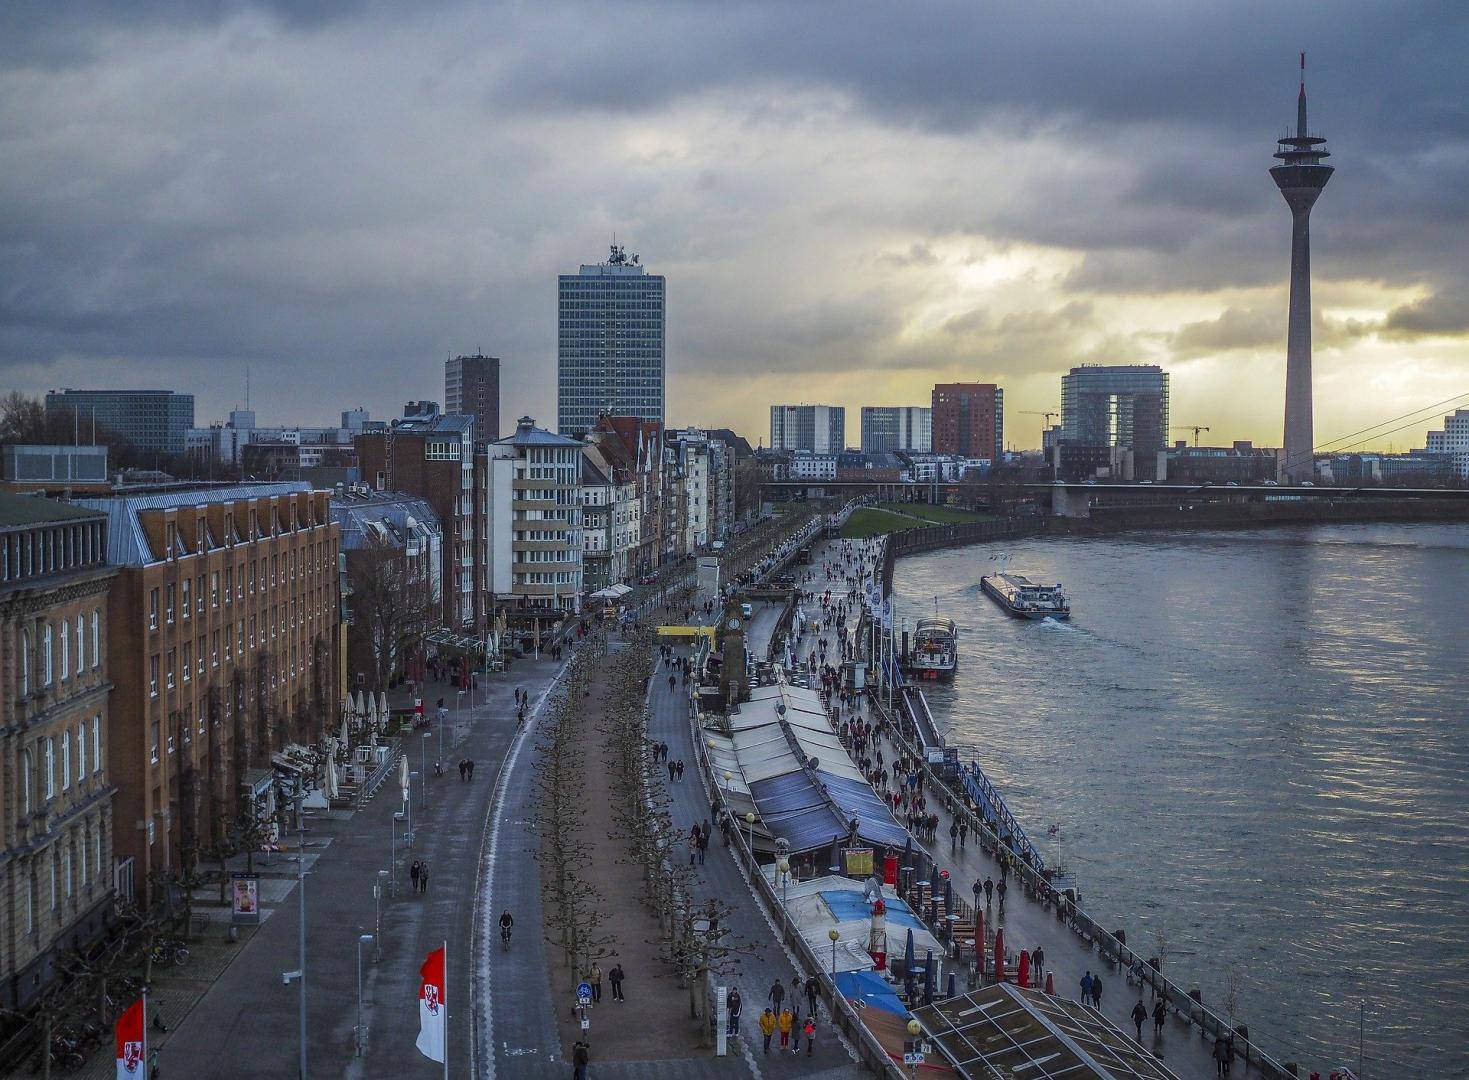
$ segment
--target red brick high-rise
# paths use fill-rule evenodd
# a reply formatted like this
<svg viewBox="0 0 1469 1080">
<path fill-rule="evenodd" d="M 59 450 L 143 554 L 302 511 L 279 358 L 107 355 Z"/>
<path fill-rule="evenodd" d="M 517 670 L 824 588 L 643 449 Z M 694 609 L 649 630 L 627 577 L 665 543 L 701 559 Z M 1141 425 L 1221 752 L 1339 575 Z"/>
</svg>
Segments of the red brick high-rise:
<svg viewBox="0 0 1469 1080">
<path fill-rule="evenodd" d="M 998 461 L 1003 455 L 1003 390 L 994 384 L 970 383 L 935 384 L 932 394 L 932 451 L 937 454 L 947 454 Z"/>
</svg>

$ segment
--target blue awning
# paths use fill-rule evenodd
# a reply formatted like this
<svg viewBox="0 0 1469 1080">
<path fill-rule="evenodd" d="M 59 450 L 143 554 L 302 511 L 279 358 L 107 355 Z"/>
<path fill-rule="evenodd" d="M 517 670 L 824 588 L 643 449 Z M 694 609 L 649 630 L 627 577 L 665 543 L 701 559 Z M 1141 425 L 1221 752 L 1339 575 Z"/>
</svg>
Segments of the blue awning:
<svg viewBox="0 0 1469 1080">
<path fill-rule="evenodd" d="M 908 1017 L 908 1010 L 891 986 L 878 973 L 871 971 L 838 971 L 835 976 L 837 990 L 848 1000 L 861 1001 L 870 1007 L 880 1008 L 902 1017 Z"/>
<path fill-rule="evenodd" d="M 858 835 L 867 842 L 901 848 L 907 841 L 908 835 L 904 828 L 895 820 L 886 804 L 869 785 L 862 781 L 818 771 L 830 798 L 848 817 L 855 816 L 858 820 Z"/>
</svg>

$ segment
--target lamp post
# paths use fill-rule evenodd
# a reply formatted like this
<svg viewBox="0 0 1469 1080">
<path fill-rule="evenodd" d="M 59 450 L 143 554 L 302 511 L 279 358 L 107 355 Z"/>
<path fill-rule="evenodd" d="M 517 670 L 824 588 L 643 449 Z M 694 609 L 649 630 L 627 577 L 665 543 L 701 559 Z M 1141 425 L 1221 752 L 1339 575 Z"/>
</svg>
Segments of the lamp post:
<svg viewBox="0 0 1469 1080">
<path fill-rule="evenodd" d="M 390 885 L 392 892 L 396 894 L 396 842 L 399 824 L 405 820 L 405 815 L 401 810 L 393 813 L 390 825 Z"/>
<path fill-rule="evenodd" d="M 408 797 L 404 802 L 406 813 L 406 827 L 408 835 L 411 836 L 413 831 L 411 816 L 412 805 L 411 794 L 414 778 L 420 778 L 422 774 L 417 771 L 410 771 L 409 776 L 409 782 Z"/>
<path fill-rule="evenodd" d="M 828 936 L 832 944 L 832 966 L 831 971 L 833 982 L 835 978 L 837 959 L 837 945 L 840 935 L 839 931 L 834 927 L 828 930 Z"/>
<path fill-rule="evenodd" d="M 356 1026 L 354 1030 L 354 1039 L 355 1055 L 361 1057 L 363 1052 L 362 1040 L 363 1030 L 362 1018 L 363 996 L 362 951 L 363 945 L 374 941 L 374 934 L 359 934 L 357 945 L 357 1009 Z"/>
<path fill-rule="evenodd" d="M 420 783 L 420 809 L 426 808 L 426 744 L 431 737 L 431 731 L 424 731 L 420 742 L 421 758 L 419 774 L 421 778 Z"/>
<path fill-rule="evenodd" d="M 782 888 L 782 921 L 783 937 L 788 925 L 788 912 L 787 908 L 788 898 L 788 884 L 790 869 L 790 864 L 787 858 L 782 857 L 777 863 L 777 869 Z"/>
<path fill-rule="evenodd" d="M 377 880 L 374 888 L 375 904 L 375 936 L 374 963 L 380 962 L 381 956 L 381 904 L 384 891 L 388 886 L 389 871 L 380 869 L 377 873 Z"/>
<path fill-rule="evenodd" d="M 753 825 L 756 819 L 754 812 L 747 812 L 744 816 L 748 830 L 748 840 L 751 863 L 753 868 L 755 864 L 755 855 L 753 845 Z"/>
<path fill-rule="evenodd" d="M 917 1054 L 918 1039 L 922 1031 L 921 1026 L 916 1019 L 910 1019 L 907 1025 L 907 1032 L 913 1047 L 911 1053 Z M 911 1059 L 908 1066 L 910 1078 L 916 1077 L 917 1062 Z"/>
</svg>

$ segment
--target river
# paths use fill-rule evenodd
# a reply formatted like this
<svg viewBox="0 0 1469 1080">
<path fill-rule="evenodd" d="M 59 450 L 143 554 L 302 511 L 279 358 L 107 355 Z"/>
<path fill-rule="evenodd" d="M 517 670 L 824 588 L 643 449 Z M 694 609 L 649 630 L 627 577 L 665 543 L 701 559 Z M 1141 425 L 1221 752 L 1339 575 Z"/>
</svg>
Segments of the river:
<svg viewBox="0 0 1469 1080">
<path fill-rule="evenodd" d="M 899 616 L 911 621 L 937 608 L 959 623 L 960 668 L 953 684 L 929 690 L 933 713 L 953 744 L 970 745 L 1049 864 L 1064 862 L 1090 913 L 1149 956 L 1162 943 L 1170 975 L 1221 1008 L 1233 988 L 1240 1018 L 1275 1056 L 1318 1066 L 1357 1065 L 1359 1021 L 1364 1021 L 1366 1076 L 1469 1076 L 1469 615 L 1469 529 L 1461 525 L 1324 525 L 1227 532 L 1150 533 L 1087 539 L 1042 539 L 943 551 L 898 560 L 893 580 Z M 981 593 L 978 581 L 1003 549 L 1011 572 L 1064 583 L 1074 610 L 1069 625 L 1010 620 Z"/>
</svg>

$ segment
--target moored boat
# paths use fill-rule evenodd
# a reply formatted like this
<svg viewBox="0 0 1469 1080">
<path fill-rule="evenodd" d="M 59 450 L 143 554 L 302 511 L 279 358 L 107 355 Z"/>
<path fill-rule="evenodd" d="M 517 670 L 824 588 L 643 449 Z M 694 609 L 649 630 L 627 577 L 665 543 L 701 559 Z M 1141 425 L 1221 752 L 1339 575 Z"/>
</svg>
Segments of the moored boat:
<svg viewBox="0 0 1469 1080">
<path fill-rule="evenodd" d="M 918 677 L 935 678 L 952 678 L 957 667 L 957 628 L 954 620 L 939 616 L 921 619 L 917 622 L 909 655 L 908 666 L 910 673 Z"/>
</svg>

